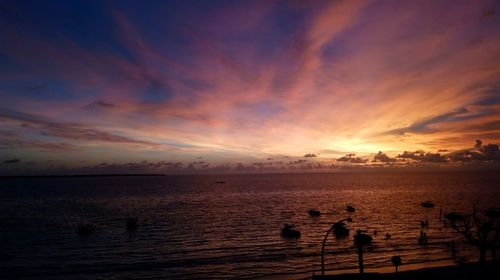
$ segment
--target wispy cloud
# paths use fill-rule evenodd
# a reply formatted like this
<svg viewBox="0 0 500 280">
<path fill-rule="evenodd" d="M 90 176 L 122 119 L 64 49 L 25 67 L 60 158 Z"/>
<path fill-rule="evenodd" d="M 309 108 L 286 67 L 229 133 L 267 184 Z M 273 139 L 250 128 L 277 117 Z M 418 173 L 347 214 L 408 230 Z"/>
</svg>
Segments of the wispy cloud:
<svg viewBox="0 0 500 280">
<path fill-rule="evenodd" d="M 19 125 L 26 129 L 36 131 L 45 136 L 54 137 L 67 140 L 105 142 L 139 145 L 156 147 L 160 145 L 148 141 L 138 140 L 130 138 L 94 128 L 78 123 L 68 123 L 51 121 L 38 116 L 19 112 L 2 109 L 0 109 L 0 120 L 5 122 Z"/>
</svg>

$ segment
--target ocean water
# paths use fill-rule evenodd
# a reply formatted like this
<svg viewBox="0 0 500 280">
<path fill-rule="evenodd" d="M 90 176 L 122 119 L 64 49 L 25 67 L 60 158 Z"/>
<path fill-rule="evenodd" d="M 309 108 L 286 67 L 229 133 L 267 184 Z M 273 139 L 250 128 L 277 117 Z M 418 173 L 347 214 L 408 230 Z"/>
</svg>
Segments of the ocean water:
<svg viewBox="0 0 500 280">
<path fill-rule="evenodd" d="M 471 211 L 474 204 L 481 208 L 500 206 L 500 175 L 492 173 L 349 173 L 341 174 L 207 175 L 191 176 L 135 177 L 0 179 L 0 279 L 40 278 L 59 279 L 228 279 L 302 279 L 321 271 L 321 244 L 325 233 L 335 221 L 349 217 L 354 220 L 349 224 L 351 236 L 342 240 L 329 236 L 326 246 L 325 267 L 328 273 L 337 273 L 357 269 L 357 256 L 351 234 L 357 229 L 367 230 L 374 238 L 373 243 L 365 249 L 364 259 L 367 272 L 392 269 L 390 258 L 394 255 L 400 255 L 403 261 L 401 268 L 431 266 L 436 263 L 451 263 L 464 255 L 471 261 L 477 260 L 478 250 L 462 243 L 459 235 L 439 222 L 440 209 L 444 213 L 452 211 Z M 284 223 L 294 224 L 303 235 L 297 241 L 280 237 L 280 229 Z M 429 220 L 427 246 L 419 245 L 417 240 L 421 230 L 420 220 Z M 94 223 L 96 230 L 87 236 L 77 234 L 77 223 Z M 127 232 L 125 225 L 127 217 L 138 217 L 140 226 L 133 232 Z M 314 218 L 307 215 L 310 208 L 321 210 L 321 216 Z M 420 202 L 432 200 L 436 206 L 430 209 L 422 208 Z M 345 211 L 347 204 L 357 208 L 354 214 Z M 451 241 L 456 242 L 455 254 L 447 245 Z M 384 239 L 385 233 L 391 233 L 391 239 Z"/>
</svg>

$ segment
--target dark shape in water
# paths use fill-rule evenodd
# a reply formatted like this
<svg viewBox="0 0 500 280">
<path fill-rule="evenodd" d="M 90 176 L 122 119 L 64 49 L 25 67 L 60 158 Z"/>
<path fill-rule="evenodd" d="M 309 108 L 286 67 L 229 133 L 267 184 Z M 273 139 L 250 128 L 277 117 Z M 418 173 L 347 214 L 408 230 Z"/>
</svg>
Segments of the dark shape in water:
<svg viewBox="0 0 500 280">
<path fill-rule="evenodd" d="M 387 232 L 384 239 L 387 240 L 391 238 L 391 235 L 388 233 Z"/>
<path fill-rule="evenodd" d="M 310 216 L 315 217 L 321 216 L 319 215 L 321 214 L 320 211 L 312 209 L 311 208 L 308 212 Z"/>
<path fill-rule="evenodd" d="M 425 208 L 432 208 L 434 207 L 434 203 L 430 201 L 425 201 L 421 203 L 421 206 Z"/>
<path fill-rule="evenodd" d="M 346 211 L 348 212 L 352 212 L 350 213 L 355 212 L 355 208 L 353 206 L 349 205 L 346 207 Z"/>
<path fill-rule="evenodd" d="M 340 237 L 344 237 L 349 235 L 349 229 L 347 228 L 345 223 L 344 220 L 342 220 L 337 222 L 331 227 L 333 228 L 333 232 L 337 238 Z"/>
<path fill-rule="evenodd" d="M 225 181 L 215 181 L 216 184 L 225 184 Z"/>
<path fill-rule="evenodd" d="M 80 223 L 79 225 L 78 223 L 77 230 L 79 235 L 87 235 L 95 231 L 96 227 L 94 224 L 88 223 Z"/>
<path fill-rule="evenodd" d="M 445 218 L 451 221 L 452 222 L 457 222 L 463 220 L 464 220 L 465 216 L 463 213 L 457 212 L 451 212 L 446 214 L 445 213 Z"/>
<path fill-rule="evenodd" d="M 128 218 L 126 223 L 126 227 L 128 231 L 133 231 L 137 230 L 138 226 L 138 218 L 133 217 L 129 217 L 131 218 Z"/>
<path fill-rule="evenodd" d="M 395 266 L 396 272 L 397 274 L 398 270 L 398 266 L 400 266 L 402 262 L 402 260 L 400 256 L 393 256 L 391 259 L 392 264 Z"/>
<path fill-rule="evenodd" d="M 296 238 L 294 239 L 300 238 L 301 234 L 300 231 L 293 229 L 294 225 L 285 224 L 283 228 L 281 230 L 281 235 L 282 237 L 291 238 Z"/>
<path fill-rule="evenodd" d="M 421 231 L 420 237 L 418 239 L 418 244 L 421 245 L 426 245 L 427 243 L 427 235 L 426 233 Z"/>
</svg>

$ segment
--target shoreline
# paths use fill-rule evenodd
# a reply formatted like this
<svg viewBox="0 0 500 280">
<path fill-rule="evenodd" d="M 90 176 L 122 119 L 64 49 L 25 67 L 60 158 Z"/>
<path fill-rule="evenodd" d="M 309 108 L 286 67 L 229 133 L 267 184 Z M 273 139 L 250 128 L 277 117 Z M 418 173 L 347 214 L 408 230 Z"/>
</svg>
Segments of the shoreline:
<svg viewBox="0 0 500 280">
<path fill-rule="evenodd" d="M 480 264 L 476 262 L 459 265 L 455 265 L 432 267 L 423 268 L 412 270 L 406 270 L 398 272 L 369 272 L 364 274 L 354 273 L 345 273 L 335 274 L 327 273 L 323 276 L 317 274 L 308 279 L 318 280 L 331 279 L 335 280 L 350 279 L 399 279 L 404 280 L 423 279 L 427 280 L 440 279 L 468 280 L 469 279 L 494 279 L 500 271 L 500 260 L 495 260 L 493 261 L 488 261 L 484 264 Z"/>
</svg>

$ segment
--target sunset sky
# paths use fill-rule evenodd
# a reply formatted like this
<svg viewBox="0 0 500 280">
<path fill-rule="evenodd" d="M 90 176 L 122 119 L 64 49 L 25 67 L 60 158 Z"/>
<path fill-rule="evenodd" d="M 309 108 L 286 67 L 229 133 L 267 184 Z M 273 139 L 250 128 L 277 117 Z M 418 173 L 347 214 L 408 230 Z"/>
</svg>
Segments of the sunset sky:
<svg viewBox="0 0 500 280">
<path fill-rule="evenodd" d="M 0 1 L 0 175 L 27 174 L 144 172 L 165 173 L 245 171 L 340 170 L 348 168 L 445 166 L 490 168 L 500 163 L 500 153 L 496 144 L 500 143 L 500 1 L 494 1 L 87 1 L 15 1 Z"/>
</svg>

